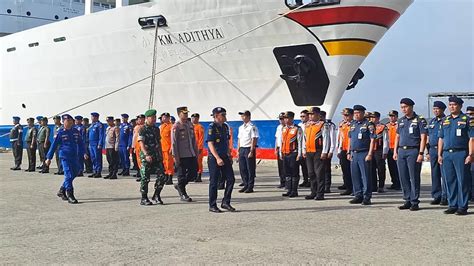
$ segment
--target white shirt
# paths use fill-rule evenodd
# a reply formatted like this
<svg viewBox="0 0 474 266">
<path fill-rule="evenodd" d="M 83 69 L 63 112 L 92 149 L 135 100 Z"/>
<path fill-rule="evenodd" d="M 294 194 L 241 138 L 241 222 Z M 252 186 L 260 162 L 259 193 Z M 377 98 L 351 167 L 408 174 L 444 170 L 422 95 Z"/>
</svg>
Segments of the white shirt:
<svg viewBox="0 0 474 266">
<path fill-rule="evenodd" d="M 276 129 L 275 138 L 276 138 L 275 145 L 276 148 L 280 148 L 282 143 L 282 133 L 283 125 L 279 124 Z"/>
<path fill-rule="evenodd" d="M 238 131 L 239 146 L 241 147 L 245 147 L 247 148 L 252 146 L 252 142 L 254 138 L 259 138 L 258 128 L 251 122 L 250 122 L 242 124 L 239 128 Z"/>
</svg>

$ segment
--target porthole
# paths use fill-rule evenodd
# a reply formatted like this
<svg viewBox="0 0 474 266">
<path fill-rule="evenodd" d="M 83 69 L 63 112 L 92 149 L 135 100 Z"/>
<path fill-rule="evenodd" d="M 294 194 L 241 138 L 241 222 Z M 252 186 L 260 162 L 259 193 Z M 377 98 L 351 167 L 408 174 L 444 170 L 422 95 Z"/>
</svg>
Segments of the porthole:
<svg viewBox="0 0 474 266">
<path fill-rule="evenodd" d="M 27 16 L 31 16 L 31 12 L 29 11 L 26 12 Z"/>
<path fill-rule="evenodd" d="M 12 13 L 12 10 L 11 9 L 7 9 L 7 13 L 10 14 Z"/>
<path fill-rule="evenodd" d="M 57 20 L 59 19 L 59 16 L 57 15 L 56 14 L 54 18 Z"/>
</svg>

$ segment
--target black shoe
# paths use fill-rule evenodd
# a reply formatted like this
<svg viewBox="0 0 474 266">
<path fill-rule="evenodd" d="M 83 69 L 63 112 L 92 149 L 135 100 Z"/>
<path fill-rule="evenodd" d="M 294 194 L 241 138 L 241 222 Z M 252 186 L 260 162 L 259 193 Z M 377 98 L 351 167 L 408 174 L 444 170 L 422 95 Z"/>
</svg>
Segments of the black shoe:
<svg viewBox="0 0 474 266">
<path fill-rule="evenodd" d="M 414 204 L 410 207 L 410 211 L 418 211 L 420 209 L 418 204 Z"/>
<path fill-rule="evenodd" d="M 140 202 L 140 205 L 147 206 L 153 205 L 153 203 L 147 198 L 142 198 Z"/>
<path fill-rule="evenodd" d="M 36 169 L 42 169 L 43 168 L 42 164 L 41 166 L 36 167 Z"/>
<path fill-rule="evenodd" d="M 458 215 L 463 216 L 468 214 L 467 210 L 464 210 L 458 209 L 455 214 Z"/>
<path fill-rule="evenodd" d="M 317 196 L 313 199 L 315 200 L 318 201 L 322 201 L 325 200 L 324 196 Z"/>
<path fill-rule="evenodd" d="M 88 178 L 94 178 L 95 177 L 95 173 L 94 173 L 90 175 L 88 175 Z"/>
<path fill-rule="evenodd" d="M 332 193 L 330 189 L 327 189 L 323 192 L 326 193 Z"/>
<path fill-rule="evenodd" d="M 315 199 L 316 195 L 311 194 L 306 196 L 305 197 L 306 200 L 311 200 Z"/>
<path fill-rule="evenodd" d="M 9 168 L 12 169 L 10 170 L 17 171 L 22 169 L 18 166 L 16 167 Z"/>
<path fill-rule="evenodd" d="M 68 199 L 66 195 L 65 188 L 61 186 L 57 194 L 57 196 L 61 198 L 62 200 L 67 201 Z"/>
<path fill-rule="evenodd" d="M 109 179 L 113 180 L 111 179 L 117 179 L 117 175 L 112 175 Z"/>
<path fill-rule="evenodd" d="M 66 194 L 68 202 L 68 203 L 73 204 L 77 204 L 78 202 L 75 197 L 72 189 L 70 190 L 66 190 Z"/>
<path fill-rule="evenodd" d="M 371 205 L 372 204 L 370 199 L 368 200 L 363 200 L 361 204 L 365 206 Z"/>
<path fill-rule="evenodd" d="M 159 191 L 155 190 L 155 192 L 152 198 L 152 201 L 156 202 L 155 203 L 155 204 L 164 205 L 164 204 L 161 198 L 160 193 Z"/>
<path fill-rule="evenodd" d="M 60 173 L 59 172 L 55 172 L 54 175 L 60 175 Z"/>
<path fill-rule="evenodd" d="M 347 189 L 345 185 L 342 185 L 337 187 L 339 188 L 337 189 L 342 190 L 346 190 Z"/>
<path fill-rule="evenodd" d="M 116 175 L 123 175 L 124 171 L 121 172 Z"/>
<path fill-rule="evenodd" d="M 221 208 L 229 211 L 230 212 L 234 212 L 237 210 L 234 208 L 229 204 L 221 204 Z"/>
<path fill-rule="evenodd" d="M 352 191 L 348 190 L 345 191 L 340 193 L 340 195 L 344 195 L 343 196 L 347 195 L 351 195 L 352 193 Z"/>
<path fill-rule="evenodd" d="M 141 182 L 141 178 L 136 178 L 136 180 L 135 178 L 136 182 Z"/>
<path fill-rule="evenodd" d="M 81 173 L 78 173 L 77 177 L 83 177 L 84 176 L 83 172 L 79 172 Z"/>
<path fill-rule="evenodd" d="M 222 210 L 221 210 L 216 206 L 212 207 L 210 207 L 209 210 L 209 212 L 220 213 L 222 213 Z"/>
<path fill-rule="evenodd" d="M 442 213 L 446 214 L 453 214 L 457 212 L 457 208 L 449 208 Z"/>
<path fill-rule="evenodd" d="M 290 193 L 288 197 L 290 198 L 294 198 L 298 197 L 298 193 L 297 192 L 294 192 Z"/>
<path fill-rule="evenodd" d="M 109 174 L 105 176 L 104 175 L 103 179 L 108 179 L 113 175 Z"/>
<path fill-rule="evenodd" d="M 377 191 L 377 193 L 385 193 L 384 188 L 378 188 Z"/>
<path fill-rule="evenodd" d="M 99 173 L 95 175 L 94 178 L 102 178 L 102 175 Z"/>
<path fill-rule="evenodd" d="M 440 203 L 441 206 L 448 206 L 448 202 L 447 199 L 442 199 Z"/>
<path fill-rule="evenodd" d="M 282 189 L 280 188 L 285 188 L 285 184 L 279 184 L 281 185 L 277 186 L 277 188 Z"/>
<path fill-rule="evenodd" d="M 306 186 L 310 185 L 308 181 L 304 181 L 298 186 L 301 187 L 308 187 Z"/>
<path fill-rule="evenodd" d="M 26 172 L 35 172 L 35 169 L 28 169 L 26 170 L 24 171 Z"/>
<path fill-rule="evenodd" d="M 247 191 L 246 189 L 244 193 L 252 193 L 255 191 L 252 189 L 247 189 Z"/>
<path fill-rule="evenodd" d="M 441 198 L 439 198 L 432 200 L 430 203 L 430 205 L 437 205 L 441 203 Z"/>
<path fill-rule="evenodd" d="M 49 173 L 49 170 L 43 170 L 38 173 L 42 173 L 41 174 Z"/>
<path fill-rule="evenodd" d="M 354 198 L 348 202 L 351 204 L 361 204 L 363 201 L 363 199 L 361 198 Z"/>
<path fill-rule="evenodd" d="M 248 189 L 244 187 L 244 188 L 241 189 L 237 192 L 242 193 L 243 193 Z"/>
<path fill-rule="evenodd" d="M 184 195 L 180 196 L 180 200 L 186 202 L 192 202 L 192 198 L 191 198 L 186 194 L 182 194 Z"/>
<path fill-rule="evenodd" d="M 244 187 L 246 185 L 243 183 L 241 183 L 240 182 L 239 187 Z"/>
<path fill-rule="evenodd" d="M 129 170 L 125 170 L 127 171 L 122 172 L 122 176 L 126 176 L 124 177 L 129 176 L 130 176 L 130 174 Z"/>
<path fill-rule="evenodd" d="M 408 202 L 406 202 L 402 205 L 398 207 L 400 210 L 405 210 L 410 209 L 412 205 L 411 203 L 407 201 Z"/>
<path fill-rule="evenodd" d="M 289 192 L 285 192 L 287 193 L 283 193 L 282 196 L 285 197 L 289 197 L 291 193 Z"/>
</svg>

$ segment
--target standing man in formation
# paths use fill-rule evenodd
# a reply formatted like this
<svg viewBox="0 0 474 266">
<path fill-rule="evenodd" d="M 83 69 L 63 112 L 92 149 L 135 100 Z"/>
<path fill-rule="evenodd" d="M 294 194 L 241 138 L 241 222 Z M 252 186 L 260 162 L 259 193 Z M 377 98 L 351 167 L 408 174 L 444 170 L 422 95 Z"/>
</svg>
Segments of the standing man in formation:
<svg viewBox="0 0 474 266">
<path fill-rule="evenodd" d="M 224 196 L 220 207 L 234 213 L 235 209 L 230 205 L 233 186 L 234 188 L 235 178 L 232 166 L 232 156 L 229 148 L 230 132 L 227 124 L 225 123 L 226 119 L 226 110 L 221 107 L 213 108 L 212 115 L 215 121 L 209 125 L 207 137 L 207 141 L 209 149 L 208 166 L 210 176 L 209 183 L 209 212 L 219 213 L 222 212 L 217 206 L 218 179 L 221 174 L 226 178 L 226 183 Z"/>
<path fill-rule="evenodd" d="M 333 155 L 336 149 L 337 144 L 336 135 L 337 135 L 336 130 L 336 125 L 331 121 L 326 119 L 326 112 L 321 110 L 320 115 L 321 113 L 321 120 L 326 123 L 327 128 L 328 126 L 329 138 L 328 153 L 323 162 L 324 163 L 325 185 L 325 193 L 331 193 L 332 176 L 331 167 L 331 163 Z"/>
<path fill-rule="evenodd" d="M 91 115 L 91 119 L 92 123 L 89 129 L 88 140 L 89 138 L 89 149 L 93 166 L 93 173 L 88 177 L 96 178 L 100 178 L 102 170 L 102 150 L 105 139 L 105 132 L 104 127 L 99 120 L 99 114 L 94 111 Z"/>
<path fill-rule="evenodd" d="M 161 145 L 163 157 L 163 162 L 165 169 L 166 178 L 167 178 L 166 184 L 169 185 L 173 184 L 172 180 L 174 173 L 174 161 L 172 155 L 172 140 L 171 133 L 173 125 L 170 120 L 170 113 L 163 113 L 161 116 L 161 123 L 160 127 L 161 139 Z"/>
<path fill-rule="evenodd" d="M 130 175 L 130 154 L 133 144 L 132 145 L 133 133 L 133 127 L 128 122 L 129 114 L 121 114 L 122 122 L 119 127 L 120 135 L 119 142 L 118 140 L 119 145 L 118 149 L 119 155 L 122 171 L 119 175 L 128 176 Z"/>
<path fill-rule="evenodd" d="M 410 209 L 411 211 L 415 211 L 419 210 L 419 198 L 421 182 L 421 165 L 423 161 L 424 154 L 427 137 L 427 122 L 423 117 L 418 115 L 413 111 L 414 101 L 408 98 L 403 98 L 400 102 L 401 111 L 405 115 L 399 121 L 395 143 L 395 149 L 394 158 L 397 162 L 403 194 L 404 204 L 398 207 L 401 210 Z"/>
<path fill-rule="evenodd" d="M 113 116 L 108 116 L 106 122 L 107 120 L 108 127 L 106 128 L 105 141 L 106 156 L 109 166 L 109 172 L 107 176 L 104 176 L 104 179 L 117 179 L 117 176 L 119 164 L 119 156 L 118 152 L 119 146 L 120 129 L 115 125 Z"/>
<path fill-rule="evenodd" d="M 391 110 L 388 115 L 389 115 L 389 123 L 386 124 L 388 130 L 389 146 L 389 150 L 387 155 L 388 167 L 391 178 L 392 185 L 387 189 L 397 190 L 401 190 L 401 188 L 398 170 L 397 163 L 395 159 L 394 160 L 395 142 L 397 133 L 398 121 L 398 111 L 394 110 Z"/>
<path fill-rule="evenodd" d="M 193 124 L 188 119 L 188 114 L 189 112 L 187 107 L 179 107 L 177 109 L 178 119 L 173 126 L 172 131 L 172 153 L 176 165 L 178 181 L 174 187 L 177 190 L 182 201 L 190 202 L 193 200 L 187 195 L 186 187 L 190 180 L 194 178 L 195 179 L 197 175 L 197 162 L 198 150 L 194 133 Z"/>
<path fill-rule="evenodd" d="M 36 167 L 36 160 L 37 138 L 37 129 L 34 124 L 36 119 L 32 118 L 28 118 L 27 121 L 28 128 L 27 130 L 26 137 L 25 141 L 27 146 L 28 164 L 28 169 L 24 170 L 27 172 L 34 172 Z"/>
<path fill-rule="evenodd" d="M 85 136 L 84 140 L 85 146 L 86 155 L 87 159 L 84 159 L 85 165 L 85 173 L 93 173 L 93 166 L 90 153 L 89 146 L 89 129 L 90 127 L 89 118 L 85 117 L 84 119 L 83 117 L 83 121 L 85 132 Z"/>
<path fill-rule="evenodd" d="M 256 174 L 256 151 L 257 143 L 259 136 L 258 128 L 251 122 L 251 112 L 247 110 L 239 113 L 243 122 L 243 124 L 239 127 L 238 132 L 238 150 L 239 156 L 238 158 L 240 174 L 244 185 L 242 189 L 239 190 L 240 193 L 253 193 Z"/>
<path fill-rule="evenodd" d="M 278 170 L 278 174 L 280 179 L 280 184 L 277 188 L 284 188 L 286 187 L 285 182 L 286 184 L 285 170 L 284 172 L 283 161 L 281 155 L 282 134 L 282 130 L 285 125 L 284 115 L 285 113 L 283 112 L 281 113 L 280 113 L 278 118 L 279 120 L 279 124 L 276 129 L 275 136 L 275 155 L 277 159 Z"/>
<path fill-rule="evenodd" d="M 302 156 L 302 152 L 303 134 L 302 130 L 298 125 L 294 124 L 294 120 L 295 112 L 287 111 L 284 116 L 285 120 L 285 125 L 282 130 L 282 140 L 281 149 L 280 153 L 283 160 L 283 165 L 285 170 L 286 184 L 287 193 L 282 194 L 282 196 L 293 198 L 298 196 L 299 175 L 298 174 L 298 162 Z"/>
<path fill-rule="evenodd" d="M 191 121 L 193 124 L 195 137 L 196 139 L 198 151 L 198 174 L 195 180 L 196 183 L 201 182 L 202 182 L 203 165 L 204 147 L 204 131 L 205 133 L 204 127 L 199 123 L 200 115 L 197 113 L 195 113 L 191 115 Z"/>
<path fill-rule="evenodd" d="M 46 155 L 49 150 L 50 144 L 50 129 L 48 126 L 48 118 L 44 116 L 41 120 L 40 128 L 39 128 L 37 140 L 38 144 L 39 155 L 42 167 L 40 173 L 49 173 L 49 168 L 50 167 L 45 164 L 46 159 Z"/>
<path fill-rule="evenodd" d="M 137 167 L 138 171 L 136 175 L 135 175 L 137 183 L 141 181 L 141 169 L 140 171 L 141 166 L 140 153 L 141 146 L 139 142 L 138 141 L 138 135 L 140 131 L 140 129 L 144 126 L 145 122 L 145 116 L 146 115 L 142 114 L 137 116 L 137 122 L 135 127 L 134 128 L 133 138 L 132 139 L 134 147 L 134 151 L 133 153 L 137 159 Z M 160 149 L 161 147 L 161 142 L 160 144 Z"/>
<path fill-rule="evenodd" d="M 388 155 L 389 148 L 388 131 L 387 127 L 384 124 L 380 123 L 380 117 L 381 115 L 378 111 L 373 112 L 371 117 L 371 121 L 375 126 L 375 139 L 373 151 L 373 156 L 371 164 L 372 190 L 374 192 L 383 193 L 385 184 L 386 176 L 386 166 L 385 161 Z"/>
<path fill-rule="evenodd" d="M 83 117 L 79 115 L 78 115 L 74 117 L 75 119 L 75 124 L 74 128 L 78 130 L 81 135 L 83 142 L 86 138 L 86 130 L 83 124 Z M 79 171 L 78 176 L 83 176 L 84 168 L 84 156 L 78 156 L 79 162 Z M 87 148 L 85 145 L 84 150 L 88 149 Z"/>
<path fill-rule="evenodd" d="M 354 198 L 349 203 L 354 204 L 371 205 L 372 189 L 372 183 L 370 179 L 370 162 L 372 161 L 373 153 L 373 149 L 375 141 L 375 125 L 365 118 L 365 107 L 361 105 L 356 105 L 353 107 L 354 113 L 354 120 L 351 125 L 349 133 L 350 142 L 349 143 L 349 149 L 350 153 L 347 155 L 347 159 L 351 161 L 351 174 L 353 185 Z"/>
<path fill-rule="evenodd" d="M 303 176 L 303 182 L 298 186 L 301 187 L 310 187 L 310 185 L 308 169 L 306 162 L 306 161 L 303 157 L 299 162 L 299 167 L 301 167 L 301 171 Z M 298 123 L 299 128 L 300 126 L 304 135 L 306 125 L 307 125 L 309 121 L 309 117 L 308 110 L 302 110 L 300 113 L 300 119 L 301 121 L 302 122 Z"/>
<path fill-rule="evenodd" d="M 457 97 L 449 97 L 449 109 L 451 114 L 444 119 L 439 133 L 438 152 L 438 162 L 442 165 L 443 171 L 446 177 L 448 205 L 448 209 L 443 213 L 448 214 L 467 215 L 470 184 L 470 165 L 473 161 L 474 157 L 474 119 L 461 112 L 463 100 Z"/>
<path fill-rule="evenodd" d="M 324 162 L 328 157 L 330 142 L 329 128 L 327 123 L 323 119 L 321 121 L 320 108 L 316 107 L 311 107 L 307 112 L 310 120 L 306 124 L 303 140 L 302 149 L 302 153 L 303 157 L 306 161 L 306 165 L 308 169 L 311 190 L 311 194 L 305 197 L 305 199 L 310 200 L 314 199 L 317 200 L 324 200 L 325 186 L 325 178 L 326 178 L 324 170 L 325 169 Z"/>
<path fill-rule="evenodd" d="M 474 160 L 471 160 L 471 164 L 470 169 L 471 179 L 469 180 L 470 184 L 470 191 L 471 189 L 470 200 L 472 202 L 474 202 Z M 474 106 L 468 106 L 466 109 L 466 114 L 471 118 L 469 119 L 474 119 Z"/>
<path fill-rule="evenodd" d="M 64 200 L 66 200 L 73 205 L 78 203 L 74 194 L 73 181 L 78 174 L 80 169 L 78 156 L 85 156 L 84 145 L 80 132 L 74 128 L 73 129 L 74 121 L 71 115 L 66 114 L 61 116 L 65 125 L 59 129 L 55 137 L 47 156 L 47 160 L 45 164 L 49 166 L 52 158 L 56 150 L 59 150 L 59 157 L 62 163 L 64 171 L 64 181 L 57 195 Z"/>
<path fill-rule="evenodd" d="M 337 136 L 338 142 L 338 158 L 339 158 L 343 176 L 343 185 L 337 188 L 344 191 L 339 194 L 341 195 L 351 195 L 353 188 L 351 174 L 350 162 L 347 158 L 350 138 L 349 137 L 349 133 L 353 119 L 353 115 L 354 113 L 353 109 L 349 108 L 344 108 L 342 112 L 343 117 L 343 121 L 339 124 L 338 137 Z"/>
<path fill-rule="evenodd" d="M 428 140 L 426 146 L 428 153 L 427 157 L 430 162 L 431 168 L 431 181 L 432 186 L 431 195 L 433 199 L 430 204 L 435 205 L 441 204 L 442 205 L 447 205 L 446 182 L 443 176 L 440 165 L 438 162 L 438 152 L 439 132 L 445 117 L 444 113 L 446 106 L 443 102 L 439 101 L 434 101 L 432 110 L 434 116 L 429 123 L 428 128 Z"/>
<path fill-rule="evenodd" d="M 53 138 L 56 138 L 58 132 L 63 126 L 61 123 L 61 117 L 57 115 L 53 117 L 54 125 Z M 55 154 L 56 162 L 58 169 L 59 170 L 55 173 L 53 174 L 58 175 L 62 175 L 64 174 L 63 169 L 60 158 L 59 157 L 59 148 L 56 149 Z"/>
</svg>

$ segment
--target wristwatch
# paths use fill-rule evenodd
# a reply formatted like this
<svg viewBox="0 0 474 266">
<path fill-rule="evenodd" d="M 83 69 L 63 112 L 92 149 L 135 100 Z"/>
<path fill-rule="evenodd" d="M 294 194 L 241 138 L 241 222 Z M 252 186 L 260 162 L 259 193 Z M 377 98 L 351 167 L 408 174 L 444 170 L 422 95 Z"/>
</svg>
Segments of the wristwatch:
<svg viewBox="0 0 474 266">
<path fill-rule="evenodd" d="M 419 152 L 419 155 L 424 155 L 424 152 Z"/>
</svg>

